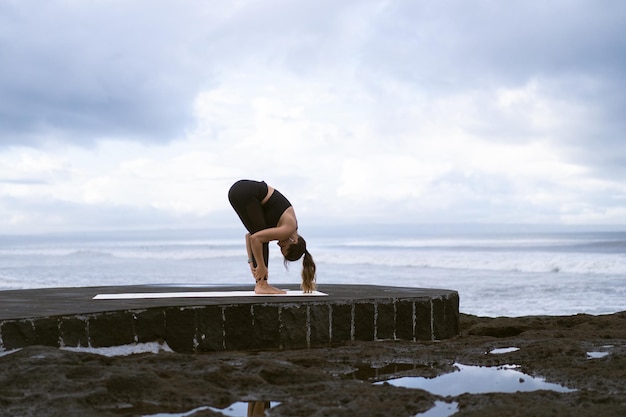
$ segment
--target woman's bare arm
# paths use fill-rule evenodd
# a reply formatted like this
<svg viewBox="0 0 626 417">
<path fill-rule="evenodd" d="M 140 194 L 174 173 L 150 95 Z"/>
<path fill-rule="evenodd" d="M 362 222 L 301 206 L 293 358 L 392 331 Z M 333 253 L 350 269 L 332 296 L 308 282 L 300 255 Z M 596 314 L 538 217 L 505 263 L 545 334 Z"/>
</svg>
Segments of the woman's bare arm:
<svg viewBox="0 0 626 417">
<path fill-rule="evenodd" d="M 251 272 L 254 278 L 254 263 L 253 259 L 257 260 L 254 258 L 251 246 L 250 239 L 250 233 L 245 234 L 246 249 L 248 257 L 248 263 L 250 267 Z"/>
<path fill-rule="evenodd" d="M 263 242 L 256 238 L 255 239 L 254 234 L 249 236 L 249 244 L 253 255 L 256 262 L 256 267 L 253 267 L 252 270 L 254 276 L 257 281 L 261 279 L 266 278 L 268 274 L 268 270 L 265 264 L 263 253 Z"/>
<path fill-rule="evenodd" d="M 264 243 L 276 240 L 282 240 L 287 238 L 293 234 L 296 230 L 296 228 L 291 226 L 286 225 L 282 225 L 277 227 L 265 229 L 250 235 L 250 241 L 253 242 L 257 241 L 261 243 Z"/>
<path fill-rule="evenodd" d="M 282 240 L 287 238 L 297 231 L 297 222 L 293 208 L 289 207 L 282 215 L 276 227 L 261 230 L 249 236 L 249 240 L 251 249 L 257 264 L 254 275 L 257 280 L 266 278 L 268 272 L 264 262 L 259 262 L 259 259 L 263 259 L 263 244 L 275 240 Z"/>
<path fill-rule="evenodd" d="M 263 243 L 275 240 L 282 240 L 291 236 L 297 229 L 297 222 L 293 208 L 294 207 L 289 207 L 283 214 L 279 220 L 278 225 L 275 227 L 261 230 L 251 235 L 251 241 L 257 240 Z"/>
</svg>

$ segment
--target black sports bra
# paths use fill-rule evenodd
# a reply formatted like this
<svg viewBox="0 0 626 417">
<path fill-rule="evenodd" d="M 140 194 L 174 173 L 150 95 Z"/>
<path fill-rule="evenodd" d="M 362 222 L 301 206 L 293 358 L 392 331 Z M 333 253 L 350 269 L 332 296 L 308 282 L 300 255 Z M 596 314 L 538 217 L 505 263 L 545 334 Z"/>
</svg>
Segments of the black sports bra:
<svg viewBox="0 0 626 417">
<path fill-rule="evenodd" d="M 264 216 L 269 227 L 276 227 L 281 216 L 288 208 L 292 206 L 291 204 L 278 190 L 274 189 L 274 191 L 267 202 L 262 206 L 263 210 Z"/>
</svg>

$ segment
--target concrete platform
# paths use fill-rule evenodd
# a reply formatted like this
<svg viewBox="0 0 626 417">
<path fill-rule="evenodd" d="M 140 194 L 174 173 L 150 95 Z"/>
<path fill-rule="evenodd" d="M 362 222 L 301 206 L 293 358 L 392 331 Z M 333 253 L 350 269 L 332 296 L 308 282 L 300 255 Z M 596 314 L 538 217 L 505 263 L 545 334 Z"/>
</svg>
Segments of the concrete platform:
<svg viewBox="0 0 626 417">
<path fill-rule="evenodd" d="M 104 347 L 163 340 L 174 350 L 180 352 L 202 352 L 226 350 L 291 349 L 330 346 L 356 340 L 366 341 L 392 339 L 411 340 L 433 340 L 453 337 L 459 333 L 459 297 L 457 292 L 449 290 L 350 285 L 324 285 L 317 288 L 329 296 L 272 297 L 254 296 L 249 297 L 94 300 L 94 295 L 108 293 L 250 291 L 250 286 L 157 286 L 92 287 L 21 290 L 0 292 L 0 352 L 32 345 Z M 296 291 L 297 286 L 279 286 Z"/>
</svg>

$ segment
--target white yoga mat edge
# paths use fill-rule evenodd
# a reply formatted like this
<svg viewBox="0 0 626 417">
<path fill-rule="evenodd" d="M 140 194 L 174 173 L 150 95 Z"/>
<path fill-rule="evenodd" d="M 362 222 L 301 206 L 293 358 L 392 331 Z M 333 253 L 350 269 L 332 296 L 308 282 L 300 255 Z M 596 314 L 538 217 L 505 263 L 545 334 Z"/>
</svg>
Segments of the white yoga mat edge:
<svg viewBox="0 0 626 417">
<path fill-rule="evenodd" d="M 213 298 L 236 297 L 294 297 L 303 296 L 307 297 L 314 296 L 328 296 L 328 294 L 317 291 L 310 293 L 305 293 L 300 290 L 286 290 L 287 294 L 257 294 L 252 291 L 222 291 L 200 292 L 191 292 L 137 293 L 97 294 L 93 299 L 101 300 L 134 299 L 152 299 L 175 298 Z"/>
</svg>

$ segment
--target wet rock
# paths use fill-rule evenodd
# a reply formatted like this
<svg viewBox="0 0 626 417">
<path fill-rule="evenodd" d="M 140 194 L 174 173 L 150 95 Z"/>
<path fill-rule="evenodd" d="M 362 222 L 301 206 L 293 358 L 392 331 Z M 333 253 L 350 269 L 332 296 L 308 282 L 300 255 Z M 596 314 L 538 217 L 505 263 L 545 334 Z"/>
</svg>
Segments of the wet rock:
<svg viewBox="0 0 626 417">
<path fill-rule="evenodd" d="M 159 413 L 192 413 L 194 417 L 221 415 L 218 410 L 236 402 L 272 401 L 271 416 L 412 416 L 427 411 L 438 401 L 456 402 L 459 416 L 590 416 L 623 417 L 626 413 L 626 313 L 603 316 L 489 318 L 461 315 L 459 337 L 440 341 L 357 341 L 329 348 L 253 352 L 213 350 L 208 341 L 203 342 L 208 353 L 174 353 L 144 354 L 123 357 L 106 357 L 90 353 L 72 352 L 52 347 L 33 346 L 0 357 L 0 416 L 141 416 Z M 478 366 L 518 365 L 523 373 L 574 389 L 570 392 L 539 391 L 511 393 L 462 394 L 454 397 L 442 398 L 422 390 L 373 383 L 405 376 L 433 377 L 455 371 L 455 363 Z M 155 332 L 174 331 L 173 322 L 163 324 L 161 317 L 155 317 Z M 35 337 L 27 325 L 15 331 L 18 337 Z M 609 354 L 598 359 L 587 359 L 589 351 L 603 351 Z M 520 348 L 500 354 L 488 354 L 493 348 Z M 247 312 L 240 316 L 248 331 L 255 332 L 254 327 L 247 326 Z M 354 331 L 369 333 L 372 329 L 366 326 Z M 74 321 L 66 325 L 84 325 Z M 111 337 L 127 337 L 120 333 Z"/>
</svg>

